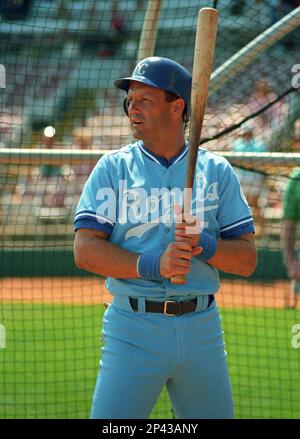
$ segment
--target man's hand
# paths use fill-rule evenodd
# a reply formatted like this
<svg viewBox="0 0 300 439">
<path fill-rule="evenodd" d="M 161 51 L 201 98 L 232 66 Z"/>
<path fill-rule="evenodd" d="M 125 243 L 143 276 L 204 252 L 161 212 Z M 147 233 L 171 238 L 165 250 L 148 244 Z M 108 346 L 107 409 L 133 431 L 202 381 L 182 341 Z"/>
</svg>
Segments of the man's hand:
<svg viewBox="0 0 300 439">
<path fill-rule="evenodd" d="M 175 242 L 189 242 L 192 248 L 191 255 L 195 256 L 201 253 L 203 249 L 199 246 L 200 236 L 200 226 L 201 228 L 200 219 L 190 214 L 182 214 L 182 208 L 177 204 L 175 204 L 174 209 L 176 217 L 175 230 Z"/>
<path fill-rule="evenodd" d="M 178 274 L 183 275 L 187 274 L 190 269 L 191 258 L 201 253 L 202 249 L 198 245 L 200 237 L 199 231 L 200 229 L 200 224 L 199 219 L 191 215 L 186 215 L 183 219 L 182 211 L 179 205 L 175 205 L 176 222 L 175 227 L 175 242 L 170 243 L 160 259 L 160 272 L 163 277 L 170 278 Z"/>
<path fill-rule="evenodd" d="M 171 242 L 166 249 L 160 258 L 160 273 L 162 277 L 170 278 L 175 275 L 180 274 L 187 274 L 190 269 L 190 265 L 192 254 L 192 248 L 191 243 L 187 241 L 185 242 Z"/>
</svg>

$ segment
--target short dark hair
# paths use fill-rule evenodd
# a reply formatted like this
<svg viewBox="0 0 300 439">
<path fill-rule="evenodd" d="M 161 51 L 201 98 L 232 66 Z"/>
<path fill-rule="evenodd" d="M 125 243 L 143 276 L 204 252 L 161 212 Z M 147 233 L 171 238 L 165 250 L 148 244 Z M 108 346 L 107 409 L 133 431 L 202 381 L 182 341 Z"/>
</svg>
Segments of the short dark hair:
<svg viewBox="0 0 300 439">
<path fill-rule="evenodd" d="M 172 92 L 165 90 L 164 89 L 165 95 L 165 97 L 167 102 L 171 102 L 175 101 L 175 100 L 180 98 L 181 97 Z M 183 121 L 185 125 L 185 129 L 186 128 L 188 121 L 186 107 L 186 103 L 185 106 L 183 113 Z"/>
<path fill-rule="evenodd" d="M 180 97 L 175 94 L 175 93 L 165 90 L 164 89 L 166 100 L 167 102 L 171 102 L 179 98 Z"/>
</svg>

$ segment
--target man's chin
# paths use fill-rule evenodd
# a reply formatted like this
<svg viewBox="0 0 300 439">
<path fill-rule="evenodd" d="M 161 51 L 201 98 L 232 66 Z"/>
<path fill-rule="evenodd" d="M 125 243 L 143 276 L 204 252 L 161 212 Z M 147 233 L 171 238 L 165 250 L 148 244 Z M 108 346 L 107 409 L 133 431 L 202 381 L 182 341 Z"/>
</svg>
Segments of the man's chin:
<svg viewBox="0 0 300 439">
<path fill-rule="evenodd" d="M 142 136 L 143 137 L 141 133 L 135 130 L 132 130 L 132 134 L 134 138 L 138 140 L 142 140 Z"/>
</svg>

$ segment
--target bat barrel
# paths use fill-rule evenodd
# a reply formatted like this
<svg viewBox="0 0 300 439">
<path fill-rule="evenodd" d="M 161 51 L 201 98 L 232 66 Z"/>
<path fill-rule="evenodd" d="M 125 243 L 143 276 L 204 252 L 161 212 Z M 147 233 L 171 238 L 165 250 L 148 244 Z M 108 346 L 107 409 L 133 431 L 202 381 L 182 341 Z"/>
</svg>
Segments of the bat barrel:
<svg viewBox="0 0 300 439">
<path fill-rule="evenodd" d="M 189 149 L 188 154 L 185 187 L 183 209 L 183 214 L 190 213 L 191 204 L 192 198 L 191 194 L 193 186 L 198 153 L 198 149 L 204 117 L 209 88 L 209 85 L 212 71 L 217 30 L 218 13 L 216 9 L 212 8 L 203 8 L 199 10 L 197 23 L 192 78 L 191 101 L 190 132 L 189 130 Z M 185 277 L 181 275 L 177 275 L 171 278 L 171 282 L 175 284 L 185 284 Z"/>
<path fill-rule="evenodd" d="M 197 23 L 192 78 L 191 101 L 191 112 L 189 138 L 189 153 L 188 157 L 185 187 L 192 188 L 193 184 L 199 144 L 205 112 L 213 63 L 217 29 L 218 13 L 216 9 L 212 8 L 203 8 L 199 10 Z"/>
</svg>

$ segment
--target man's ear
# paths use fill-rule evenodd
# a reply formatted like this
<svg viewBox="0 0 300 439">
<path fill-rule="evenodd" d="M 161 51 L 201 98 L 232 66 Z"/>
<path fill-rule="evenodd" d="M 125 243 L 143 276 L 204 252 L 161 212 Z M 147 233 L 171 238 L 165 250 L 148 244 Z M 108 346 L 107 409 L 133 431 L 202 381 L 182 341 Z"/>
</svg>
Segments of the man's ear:
<svg viewBox="0 0 300 439">
<path fill-rule="evenodd" d="M 182 98 L 178 98 L 172 102 L 172 111 L 175 116 L 181 116 L 184 112 L 185 106 L 185 102 Z"/>
</svg>

